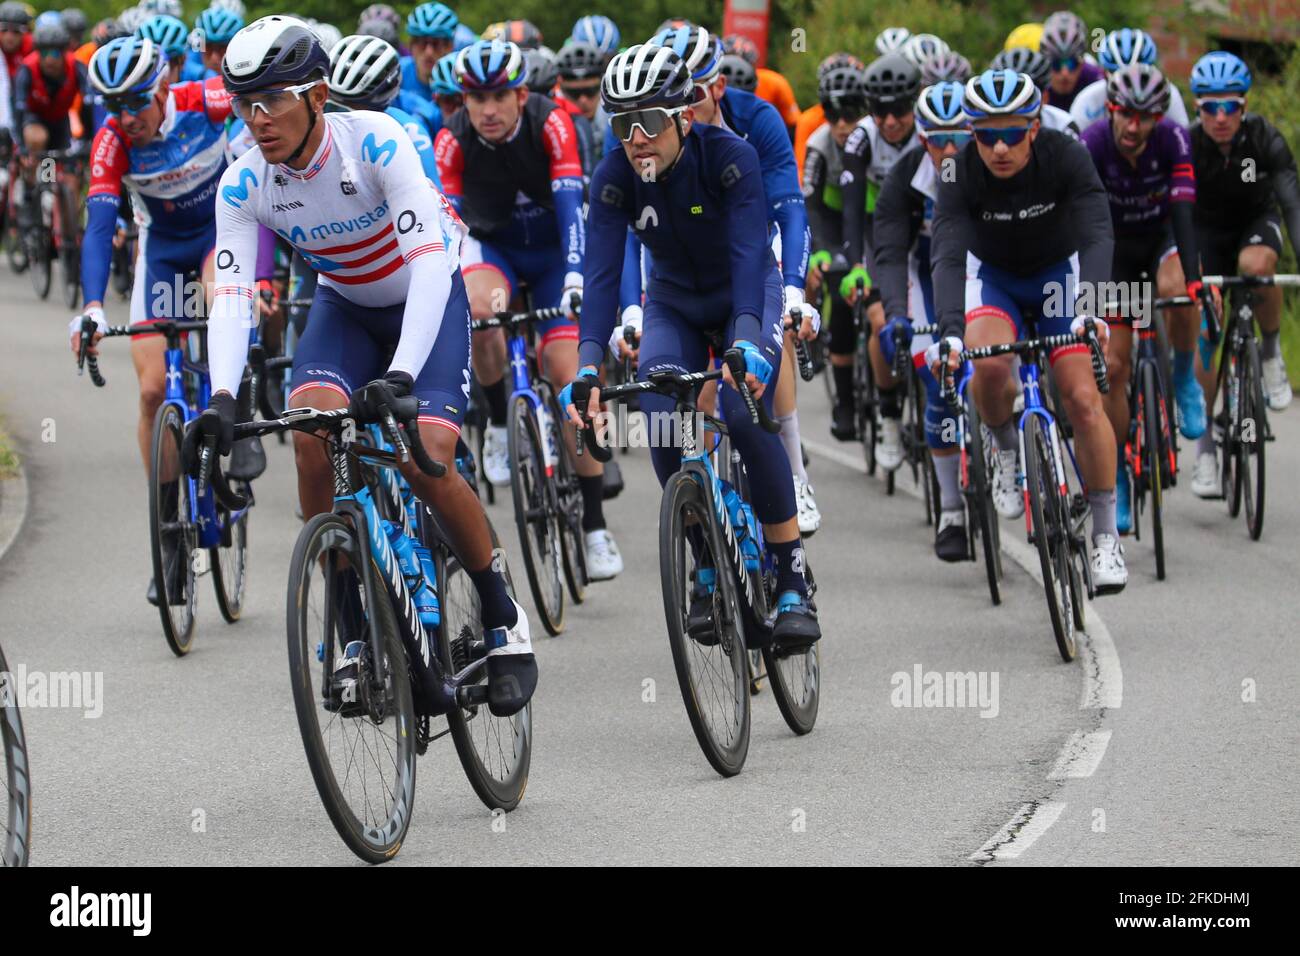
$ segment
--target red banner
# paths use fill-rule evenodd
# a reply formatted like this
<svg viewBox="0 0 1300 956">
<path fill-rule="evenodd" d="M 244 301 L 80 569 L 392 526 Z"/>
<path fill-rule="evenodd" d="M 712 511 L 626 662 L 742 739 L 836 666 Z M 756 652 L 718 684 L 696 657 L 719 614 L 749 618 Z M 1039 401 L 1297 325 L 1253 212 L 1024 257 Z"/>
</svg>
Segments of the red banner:
<svg viewBox="0 0 1300 956">
<path fill-rule="evenodd" d="M 770 0 L 726 0 L 724 12 L 723 31 L 725 35 L 738 34 L 748 37 L 757 45 L 759 52 L 758 66 L 765 67 L 768 43 Z"/>
</svg>

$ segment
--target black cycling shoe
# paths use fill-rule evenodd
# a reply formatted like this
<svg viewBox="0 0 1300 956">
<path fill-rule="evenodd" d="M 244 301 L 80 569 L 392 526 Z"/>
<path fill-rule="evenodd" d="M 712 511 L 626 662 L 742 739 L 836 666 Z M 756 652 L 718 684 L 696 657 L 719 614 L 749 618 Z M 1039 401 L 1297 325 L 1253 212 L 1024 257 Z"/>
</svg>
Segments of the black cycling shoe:
<svg viewBox="0 0 1300 956">
<path fill-rule="evenodd" d="M 687 618 L 687 633 L 691 639 L 704 646 L 713 646 L 719 642 L 714 617 L 714 591 L 716 584 L 716 569 L 706 567 L 697 569 L 691 574 L 694 581 Z"/>
<path fill-rule="evenodd" d="M 163 544 L 163 558 L 164 576 L 168 579 L 169 604 L 174 605 L 184 605 L 186 601 L 185 589 L 186 579 L 186 563 L 180 556 L 174 539 L 165 538 Z M 151 576 L 146 596 L 149 603 L 156 607 L 160 605 L 156 580 Z"/>
<path fill-rule="evenodd" d="M 252 436 L 234 443 L 226 473 L 228 478 L 246 481 L 251 481 L 264 473 L 267 464 L 266 457 L 260 437 Z"/>
<path fill-rule="evenodd" d="M 807 598 L 794 591 L 785 591 L 778 597 L 776 615 L 772 629 L 772 643 L 778 655 L 783 656 L 803 653 L 821 638 L 821 631 L 817 619 L 816 611 L 809 605 Z"/>
<path fill-rule="evenodd" d="M 956 562 L 968 560 L 969 552 L 967 529 L 964 523 L 964 514 L 960 511 L 954 512 L 942 512 L 940 516 L 939 528 L 936 534 L 935 545 L 936 556 L 943 562 Z M 955 515 L 957 520 L 948 520 L 949 513 Z"/>
<path fill-rule="evenodd" d="M 831 434 L 840 441 L 851 441 L 857 438 L 857 427 L 855 410 L 850 406 L 836 404 L 833 409 L 833 415 L 831 427 Z"/>
<path fill-rule="evenodd" d="M 518 654 L 490 655 L 487 660 L 488 684 L 488 705 L 492 714 L 499 717 L 513 716 L 527 705 L 536 688 L 538 673 L 535 654 Z"/>
<path fill-rule="evenodd" d="M 607 500 L 617 497 L 624 489 L 625 485 L 621 470 L 616 460 L 612 459 L 604 465 L 602 484 L 602 500 Z"/>
</svg>

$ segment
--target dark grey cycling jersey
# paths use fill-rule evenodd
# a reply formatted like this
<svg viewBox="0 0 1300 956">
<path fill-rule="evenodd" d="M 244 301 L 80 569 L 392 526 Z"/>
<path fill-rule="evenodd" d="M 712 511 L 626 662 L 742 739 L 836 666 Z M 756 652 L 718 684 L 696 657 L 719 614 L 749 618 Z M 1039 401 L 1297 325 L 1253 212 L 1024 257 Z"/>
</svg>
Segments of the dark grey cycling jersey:
<svg viewBox="0 0 1300 956">
<path fill-rule="evenodd" d="M 1086 148 L 1063 132 L 1041 129 L 1032 145 L 1028 166 L 1008 179 L 998 179 L 987 169 L 973 140 L 956 157 L 952 176 L 941 176 L 933 226 L 932 258 L 935 304 L 942 335 L 962 337 L 965 321 L 965 293 L 968 252 L 989 265 L 1017 276 L 1032 276 L 1078 253 L 1080 283 L 1093 284 L 1108 280 L 1113 250 L 1113 237 L 1107 195 Z"/>
</svg>

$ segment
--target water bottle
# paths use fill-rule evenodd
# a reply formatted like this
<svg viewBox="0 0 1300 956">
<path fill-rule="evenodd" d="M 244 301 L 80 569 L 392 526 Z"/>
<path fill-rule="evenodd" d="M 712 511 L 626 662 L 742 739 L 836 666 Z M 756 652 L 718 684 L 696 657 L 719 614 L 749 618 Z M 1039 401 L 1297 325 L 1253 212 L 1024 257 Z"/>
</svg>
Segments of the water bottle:
<svg viewBox="0 0 1300 956">
<path fill-rule="evenodd" d="M 425 577 L 425 572 L 415 551 L 415 545 L 402 529 L 388 521 L 383 521 L 384 528 L 399 563 L 402 573 L 411 592 L 422 624 L 429 628 L 437 627 L 441 620 L 436 598 Z"/>
<path fill-rule="evenodd" d="M 757 522 L 750 503 L 741 501 L 742 519 L 744 523 L 745 534 L 741 542 L 742 552 L 746 569 L 750 572 L 758 572 L 761 559 Z"/>
<path fill-rule="evenodd" d="M 542 403 L 538 407 L 538 416 L 542 437 L 544 459 L 548 474 L 551 474 L 558 463 L 558 451 L 555 446 L 555 429 L 552 428 L 549 410 L 546 404 Z"/>
<path fill-rule="evenodd" d="M 751 533 L 752 511 L 747 503 L 743 502 L 732 486 L 724 480 L 722 484 L 724 501 L 737 539 L 740 545 L 746 571 L 757 571 L 759 566 L 759 555 L 756 537 Z"/>
<path fill-rule="evenodd" d="M 421 617 L 427 627 L 437 627 L 440 623 L 440 607 L 436 593 L 436 585 L 437 577 L 430 550 L 421 544 L 415 543 L 412 548 L 423 573 L 424 585 L 430 604 L 429 614 L 432 620 L 426 619 L 423 613 Z"/>
</svg>

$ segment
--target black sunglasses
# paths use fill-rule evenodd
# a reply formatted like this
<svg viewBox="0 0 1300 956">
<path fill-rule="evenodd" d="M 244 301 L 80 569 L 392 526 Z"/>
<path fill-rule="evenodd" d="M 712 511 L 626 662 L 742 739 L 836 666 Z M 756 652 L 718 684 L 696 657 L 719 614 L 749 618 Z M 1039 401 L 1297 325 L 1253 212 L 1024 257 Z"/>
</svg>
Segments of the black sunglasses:
<svg viewBox="0 0 1300 956">
<path fill-rule="evenodd" d="M 872 102 L 870 111 L 873 116 L 882 117 L 886 116 L 901 117 L 910 114 L 913 109 L 913 104 L 905 100 L 897 100 L 889 102 Z"/>
<path fill-rule="evenodd" d="M 846 99 L 833 102 L 822 102 L 824 115 L 827 121 L 834 123 L 842 120 L 856 121 L 867 114 L 868 105 L 866 99 Z"/>
</svg>

